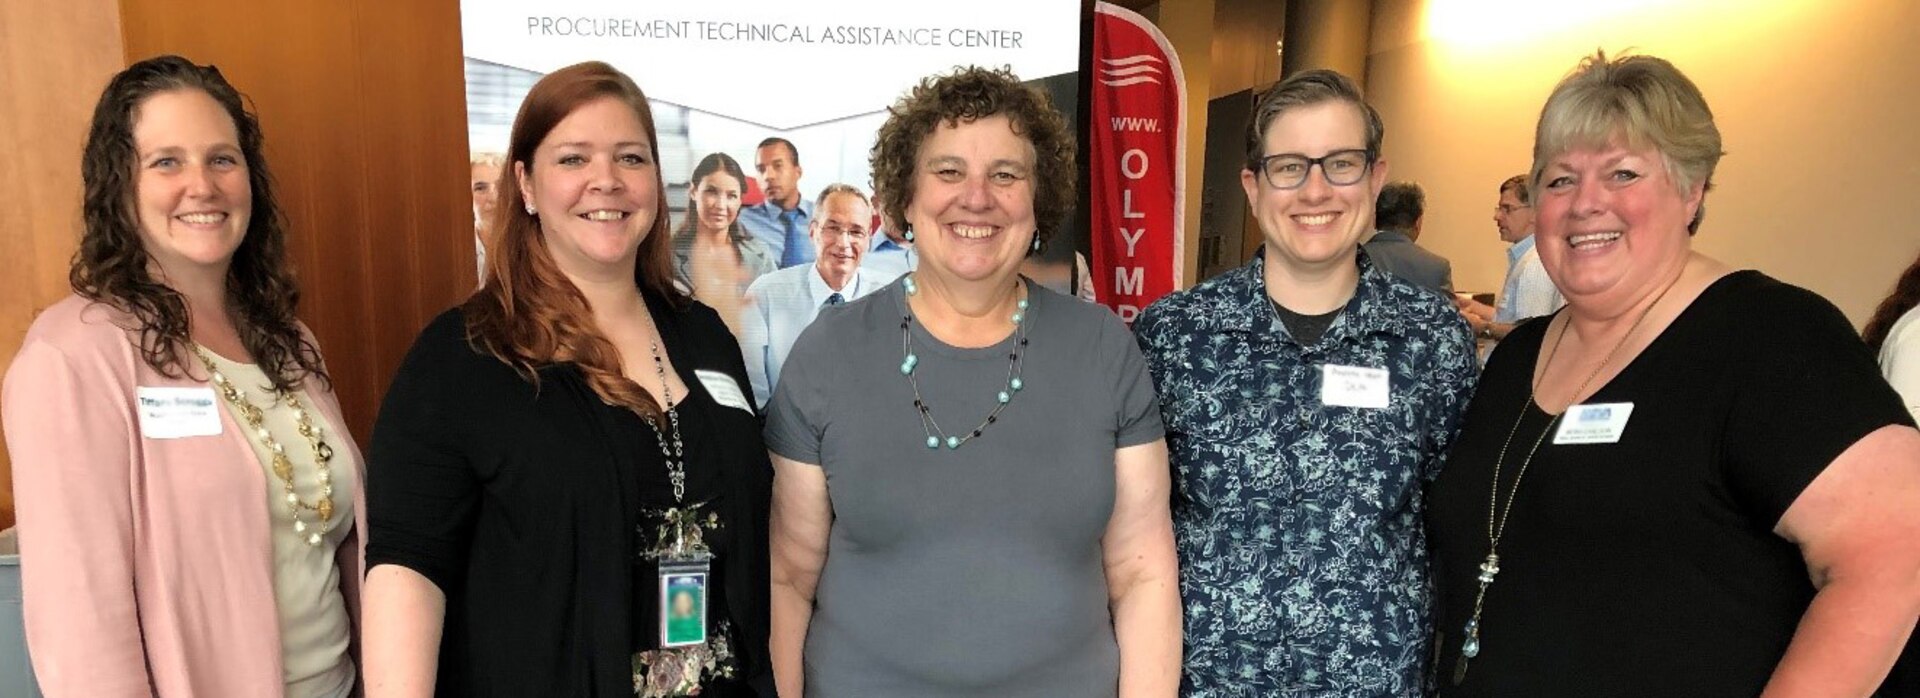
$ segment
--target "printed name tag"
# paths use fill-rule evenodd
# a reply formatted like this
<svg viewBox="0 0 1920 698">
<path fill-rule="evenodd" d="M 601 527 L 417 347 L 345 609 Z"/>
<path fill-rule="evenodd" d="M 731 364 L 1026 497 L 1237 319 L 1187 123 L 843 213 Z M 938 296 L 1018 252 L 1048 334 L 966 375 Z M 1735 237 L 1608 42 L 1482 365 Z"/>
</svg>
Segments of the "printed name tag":
<svg viewBox="0 0 1920 698">
<path fill-rule="evenodd" d="M 719 404 L 753 413 L 753 408 L 736 381 L 724 372 L 697 369 L 695 373 L 697 378 L 715 400 Z"/>
<path fill-rule="evenodd" d="M 1324 364 L 1323 369 L 1323 381 L 1322 398 L 1324 405 L 1380 409 L 1389 407 L 1389 371 L 1385 369 Z"/>
<path fill-rule="evenodd" d="M 145 438 L 166 439 L 220 435 L 223 429 L 213 389 L 204 387 L 140 387 L 136 390 L 136 406 L 141 433 Z"/>
<path fill-rule="evenodd" d="M 1571 406 L 1562 417 L 1554 439 L 1555 444 L 1575 444 L 1618 443 L 1625 429 L 1633 408 L 1633 403 L 1606 403 L 1602 404 L 1583 404 Z"/>
</svg>

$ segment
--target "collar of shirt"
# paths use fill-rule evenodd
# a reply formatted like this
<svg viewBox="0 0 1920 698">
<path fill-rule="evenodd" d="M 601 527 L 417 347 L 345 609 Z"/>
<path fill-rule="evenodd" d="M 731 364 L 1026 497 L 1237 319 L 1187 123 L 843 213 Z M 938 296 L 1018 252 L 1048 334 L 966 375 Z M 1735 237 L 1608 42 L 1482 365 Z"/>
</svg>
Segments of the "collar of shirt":
<svg viewBox="0 0 1920 698">
<path fill-rule="evenodd" d="M 908 252 L 911 248 L 894 242 L 892 238 L 883 232 L 876 231 L 873 236 L 873 242 L 870 246 L 870 251 L 891 251 Z"/>
<path fill-rule="evenodd" d="M 1534 236 L 1530 235 L 1520 241 L 1513 244 L 1506 253 L 1509 258 L 1509 268 L 1518 263 L 1521 258 L 1529 251 L 1533 249 L 1535 242 Z"/>
<path fill-rule="evenodd" d="M 1248 263 L 1221 275 L 1216 291 L 1228 301 L 1218 306 L 1222 312 L 1201 315 L 1196 319 L 1202 331 L 1235 332 L 1272 335 L 1291 339 L 1277 318 L 1264 285 L 1264 247 Z M 1408 334 L 1407 320 L 1392 297 L 1396 289 L 1393 277 L 1373 264 L 1362 248 L 1356 252 L 1356 263 L 1360 271 L 1356 292 L 1316 346 L 1331 346 L 1335 343 L 1359 338 L 1375 332 L 1386 332 L 1399 335 Z"/>
<path fill-rule="evenodd" d="M 836 293 L 821 276 L 817 266 L 809 265 L 810 273 L 806 275 L 806 288 L 815 308 L 824 306 L 831 295 Z M 860 297 L 863 293 L 864 279 L 860 269 L 856 269 L 854 274 L 843 289 L 836 292 L 841 294 L 844 302 L 850 302 Z"/>
<path fill-rule="evenodd" d="M 758 204 L 743 209 L 743 215 L 748 213 L 772 221 L 781 221 L 785 216 L 794 215 L 796 211 L 804 220 L 811 221 L 814 211 L 814 203 L 802 197 L 795 209 L 789 210 L 782 208 L 778 203 L 771 200 L 765 200 Z"/>
</svg>

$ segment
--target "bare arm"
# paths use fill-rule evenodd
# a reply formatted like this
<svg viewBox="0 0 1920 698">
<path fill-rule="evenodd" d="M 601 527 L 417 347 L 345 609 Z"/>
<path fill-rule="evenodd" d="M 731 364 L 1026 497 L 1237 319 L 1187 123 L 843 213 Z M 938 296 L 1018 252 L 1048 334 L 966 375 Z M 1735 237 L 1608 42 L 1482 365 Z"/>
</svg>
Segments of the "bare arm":
<svg viewBox="0 0 1920 698">
<path fill-rule="evenodd" d="M 1103 539 L 1104 565 L 1120 659 L 1120 698 L 1173 697 L 1178 691 L 1181 663 L 1182 619 L 1178 586 L 1178 570 L 1169 504 L 1171 487 L 1167 447 L 1164 440 L 1116 450 L 1116 491 L 1114 511 Z"/>
<path fill-rule="evenodd" d="M 770 651 L 779 695 L 804 696 L 803 651 L 814 603 L 816 585 L 826 557 L 832 513 L 824 472 L 820 466 L 798 462 L 770 453 L 775 475 L 770 521 L 771 568 Z"/>
<path fill-rule="evenodd" d="M 1776 525 L 1775 532 L 1800 546 L 1817 592 L 1762 696 L 1769 698 L 1870 695 L 1885 678 L 1914 627 L 1920 604 L 1920 521 L 1920 433 L 1903 426 L 1888 426 L 1869 434 L 1843 452 L 1798 497 Z"/>
<path fill-rule="evenodd" d="M 363 671 L 368 698 L 397 698 L 428 697 L 434 694 L 439 647 L 444 623 L 445 597 L 441 589 L 418 572 L 400 565 L 387 564 L 375 567 L 368 575 L 363 587 Z"/>
</svg>

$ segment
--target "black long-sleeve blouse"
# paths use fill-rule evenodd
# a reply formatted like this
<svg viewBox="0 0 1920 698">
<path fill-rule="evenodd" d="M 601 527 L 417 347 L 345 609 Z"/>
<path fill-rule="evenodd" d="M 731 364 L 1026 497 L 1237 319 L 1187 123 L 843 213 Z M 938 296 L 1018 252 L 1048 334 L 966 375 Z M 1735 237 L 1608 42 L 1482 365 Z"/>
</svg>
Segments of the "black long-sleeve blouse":
<svg viewBox="0 0 1920 698">
<path fill-rule="evenodd" d="M 631 411 L 603 403 L 571 363 L 543 367 L 536 385 L 467 342 L 464 316 L 457 307 L 436 318 L 419 336 L 385 396 L 368 453 L 368 568 L 393 563 L 416 571 L 435 583 L 448 598 L 436 690 L 441 696 L 632 696 L 632 652 L 650 647 L 652 575 L 634 559 L 646 513 L 673 502 L 655 433 Z M 713 610 L 730 620 L 742 678 L 762 695 L 773 695 L 768 648 L 767 522 L 772 472 L 762 441 L 759 415 L 719 402 L 701 383 L 723 374 L 744 392 L 749 385 L 738 346 L 715 312 L 697 303 L 677 309 L 650 294 L 646 300 L 663 337 L 664 350 L 690 391 L 678 409 L 686 438 L 687 502 L 711 501 L 724 522 L 708 541 L 715 548 Z"/>
</svg>

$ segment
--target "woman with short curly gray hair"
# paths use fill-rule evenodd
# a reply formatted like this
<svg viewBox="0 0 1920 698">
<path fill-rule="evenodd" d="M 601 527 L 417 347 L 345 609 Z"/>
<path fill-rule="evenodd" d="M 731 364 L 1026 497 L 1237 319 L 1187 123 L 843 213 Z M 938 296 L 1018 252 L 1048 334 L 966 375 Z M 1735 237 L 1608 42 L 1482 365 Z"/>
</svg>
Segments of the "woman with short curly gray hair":
<svg viewBox="0 0 1920 698">
<path fill-rule="evenodd" d="M 887 220 L 915 241 L 919 267 L 887 287 L 850 303 L 825 308 L 794 344 L 768 408 L 766 438 L 776 470 L 772 518 L 773 656 L 782 695 L 960 697 L 1007 696 L 1087 697 L 1172 696 L 1177 689 L 1181 624 L 1170 516 L 1168 458 L 1152 384 L 1127 329 L 1107 310 L 1050 291 L 1018 275 L 1021 263 L 1056 227 L 1073 195 L 1072 143 L 1062 119 L 1042 95 L 1007 72 L 973 68 L 926 80 L 894 106 L 871 157 Z"/>
</svg>

